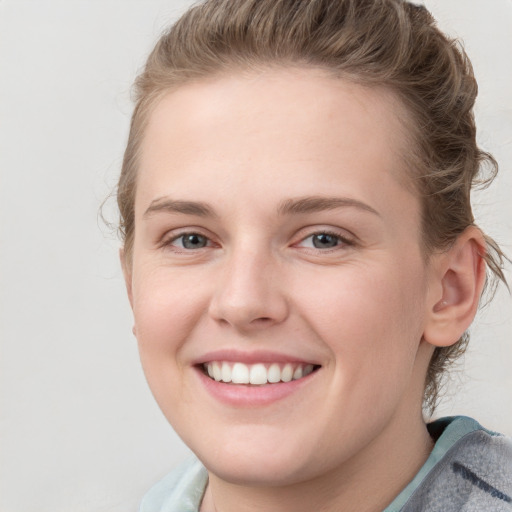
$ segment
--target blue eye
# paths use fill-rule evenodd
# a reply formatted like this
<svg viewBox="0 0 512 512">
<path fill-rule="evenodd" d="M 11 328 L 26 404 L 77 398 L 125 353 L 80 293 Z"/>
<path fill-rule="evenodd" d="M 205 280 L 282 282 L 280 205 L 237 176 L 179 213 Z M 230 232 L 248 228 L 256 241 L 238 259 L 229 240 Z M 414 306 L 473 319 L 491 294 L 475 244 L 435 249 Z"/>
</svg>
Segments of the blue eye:
<svg viewBox="0 0 512 512">
<path fill-rule="evenodd" d="M 353 245 L 350 241 L 339 235 L 327 232 L 319 232 L 311 235 L 305 238 L 300 242 L 299 246 L 315 249 L 331 249 L 340 246 L 344 246 Z"/>
<path fill-rule="evenodd" d="M 200 249 L 208 246 L 209 239 L 204 236 L 197 233 L 185 233 L 176 238 L 172 241 L 172 245 L 191 250 L 196 249 Z"/>
<path fill-rule="evenodd" d="M 331 234 L 325 233 L 320 233 L 312 235 L 312 243 L 314 247 L 320 249 L 331 248 L 339 245 L 340 241 L 339 237 Z"/>
</svg>

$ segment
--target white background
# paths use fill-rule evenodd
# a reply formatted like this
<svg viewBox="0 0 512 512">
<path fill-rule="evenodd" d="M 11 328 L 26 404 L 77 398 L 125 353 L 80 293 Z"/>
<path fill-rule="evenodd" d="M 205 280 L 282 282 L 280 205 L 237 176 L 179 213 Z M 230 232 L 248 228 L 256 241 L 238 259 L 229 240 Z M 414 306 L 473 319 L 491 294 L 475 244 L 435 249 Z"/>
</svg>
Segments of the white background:
<svg viewBox="0 0 512 512">
<path fill-rule="evenodd" d="M 140 368 L 117 255 L 119 242 L 97 219 L 99 205 L 113 187 L 120 167 L 131 111 L 130 86 L 159 33 L 190 2 L 171 0 L 0 0 L 0 400 L 0 512 L 134 512 L 144 491 L 185 457 L 186 451 L 153 402 Z M 512 254 L 512 0 L 434 0 L 426 2 L 445 30 L 464 39 L 475 68 L 481 91 L 477 108 L 480 144 L 494 153 L 501 165 L 501 176 L 490 190 L 474 197 L 480 224 Z M 495 302 L 478 319 L 464 370 L 458 371 L 438 415 L 462 413 L 474 416 L 486 426 L 512 435 L 512 300 L 503 289 Z M 106 209 L 109 218 L 115 219 L 111 200 Z"/>
</svg>

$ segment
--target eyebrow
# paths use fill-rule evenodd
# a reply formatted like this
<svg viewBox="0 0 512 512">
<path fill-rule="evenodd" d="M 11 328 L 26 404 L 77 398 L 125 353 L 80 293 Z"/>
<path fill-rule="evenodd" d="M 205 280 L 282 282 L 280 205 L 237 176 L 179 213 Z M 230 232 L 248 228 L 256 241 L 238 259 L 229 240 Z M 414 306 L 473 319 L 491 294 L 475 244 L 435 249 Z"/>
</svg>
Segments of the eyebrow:
<svg viewBox="0 0 512 512">
<path fill-rule="evenodd" d="M 365 203 L 355 199 L 350 198 L 338 197 L 308 196 L 294 199 L 289 199 L 283 202 L 278 209 L 279 213 L 283 215 L 296 214 L 302 214 L 313 213 L 327 210 L 331 210 L 344 207 L 354 207 L 376 215 L 380 217 L 381 215 L 373 208 Z"/>
<path fill-rule="evenodd" d="M 283 201 L 278 208 L 278 213 L 282 215 L 305 214 L 336 209 L 344 207 L 354 207 L 376 215 L 380 217 L 380 214 L 373 208 L 365 203 L 355 199 L 340 197 L 307 196 Z M 163 212 L 189 215 L 193 215 L 201 217 L 218 217 L 214 210 L 208 203 L 182 200 L 176 200 L 166 197 L 154 199 L 142 217 L 148 217 L 155 213 Z"/>
<path fill-rule="evenodd" d="M 177 213 L 189 215 L 193 215 L 203 217 L 216 217 L 214 210 L 207 203 L 181 200 L 174 200 L 170 198 L 164 197 L 153 200 L 150 205 L 144 213 L 143 217 L 145 218 L 150 216 L 155 213 L 162 212 L 173 213 Z"/>
</svg>

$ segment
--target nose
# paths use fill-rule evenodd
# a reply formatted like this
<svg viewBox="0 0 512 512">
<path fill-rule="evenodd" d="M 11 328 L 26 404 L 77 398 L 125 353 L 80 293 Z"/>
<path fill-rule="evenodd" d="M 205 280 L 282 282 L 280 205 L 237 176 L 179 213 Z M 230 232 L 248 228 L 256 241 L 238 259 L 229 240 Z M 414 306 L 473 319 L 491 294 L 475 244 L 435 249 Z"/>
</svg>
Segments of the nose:
<svg viewBox="0 0 512 512">
<path fill-rule="evenodd" d="M 216 288 L 210 303 L 209 312 L 211 317 L 218 322 L 231 326 L 239 331 L 244 332 L 266 328 L 283 322 L 288 315 L 288 305 L 278 263 L 267 250 L 256 251 L 252 249 L 246 250 L 241 249 L 235 251 L 224 261 L 216 282 Z"/>
</svg>

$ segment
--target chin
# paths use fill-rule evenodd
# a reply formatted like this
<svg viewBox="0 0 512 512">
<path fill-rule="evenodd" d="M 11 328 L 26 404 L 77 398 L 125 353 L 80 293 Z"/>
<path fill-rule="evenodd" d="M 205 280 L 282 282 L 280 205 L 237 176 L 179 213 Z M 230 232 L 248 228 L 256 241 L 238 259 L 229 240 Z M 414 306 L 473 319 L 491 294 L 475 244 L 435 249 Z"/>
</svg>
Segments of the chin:
<svg viewBox="0 0 512 512">
<path fill-rule="evenodd" d="M 219 478 L 227 482 L 238 485 L 257 486 L 277 486 L 292 485 L 313 477 L 319 462 L 313 451 L 318 444 L 310 439 L 310 443 L 291 439 L 290 432 L 286 432 L 284 437 L 282 429 L 279 435 L 263 435 L 253 429 L 246 429 L 245 436 L 238 430 L 238 436 L 232 435 L 230 440 L 224 437 L 223 442 L 212 443 L 211 438 L 208 443 L 192 446 L 193 450 L 208 470 Z"/>
<path fill-rule="evenodd" d="M 203 460 L 202 462 L 208 470 L 219 478 L 234 485 L 270 487 L 276 487 L 296 484 L 309 478 L 306 464 L 302 464 L 296 457 L 288 458 L 284 458 L 260 457 L 256 460 L 244 457 L 239 455 L 236 459 L 222 457 L 221 460 Z"/>
</svg>

